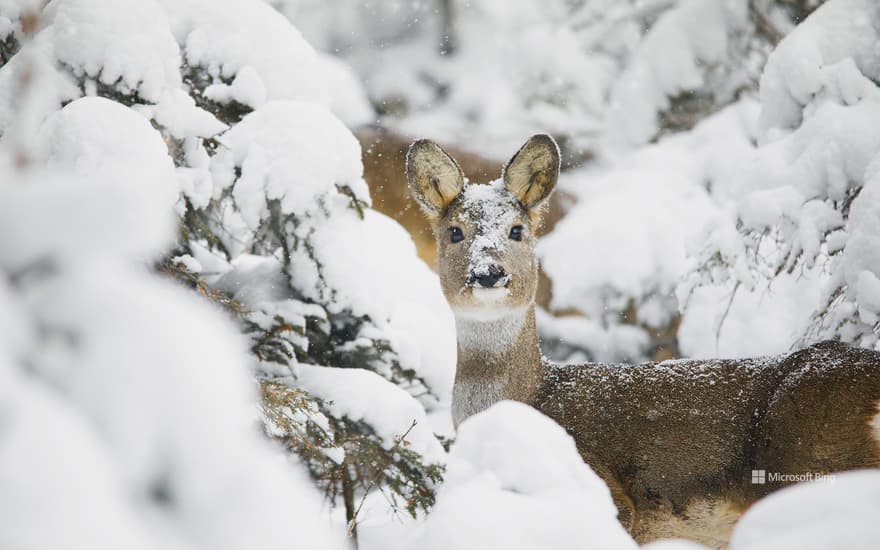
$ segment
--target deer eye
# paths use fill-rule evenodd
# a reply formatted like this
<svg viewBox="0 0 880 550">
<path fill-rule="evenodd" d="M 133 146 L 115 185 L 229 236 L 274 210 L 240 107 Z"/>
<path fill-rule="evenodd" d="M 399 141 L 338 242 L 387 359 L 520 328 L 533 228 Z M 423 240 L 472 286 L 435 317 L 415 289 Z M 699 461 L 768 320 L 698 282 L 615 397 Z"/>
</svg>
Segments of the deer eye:
<svg viewBox="0 0 880 550">
<path fill-rule="evenodd" d="M 521 241 L 522 239 L 523 225 L 517 225 L 512 227 L 509 234 L 509 238 L 516 241 Z"/>
<path fill-rule="evenodd" d="M 462 230 L 458 227 L 451 227 L 448 229 L 450 241 L 452 243 L 457 243 L 463 240 L 464 236 Z"/>
</svg>

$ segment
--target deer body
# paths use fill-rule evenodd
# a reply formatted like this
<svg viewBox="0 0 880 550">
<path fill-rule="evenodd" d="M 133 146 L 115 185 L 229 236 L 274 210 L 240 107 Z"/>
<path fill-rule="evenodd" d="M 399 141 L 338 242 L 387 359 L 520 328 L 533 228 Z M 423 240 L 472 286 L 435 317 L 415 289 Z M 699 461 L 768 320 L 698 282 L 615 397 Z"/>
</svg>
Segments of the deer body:
<svg viewBox="0 0 880 550">
<path fill-rule="evenodd" d="M 880 354 L 834 342 L 820 343 L 787 356 L 739 360 L 684 360 L 634 365 L 591 364 L 567 366 L 554 365 L 540 357 L 534 307 L 537 268 L 533 245 L 542 207 L 554 187 L 559 168 L 558 149 L 549 136 L 533 136 L 507 164 L 501 180 L 485 185 L 467 184 L 455 161 L 431 141 L 414 142 L 407 157 L 407 174 L 411 191 L 431 220 L 438 243 L 439 273 L 444 292 L 457 319 L 458 357 L 451 413 L 455 424 L 505 398 L 530 404 L 562 425 L 574 439 L 583 458 L 609 485 L 622 522 L 640 543 L 664 537 L 684 537 L 717 547 L 726 543 L 735 520 L 755 500 L 787 483 L 752 484 L 752 469 L 797 476 L 880 466 Z"/>
</svg>

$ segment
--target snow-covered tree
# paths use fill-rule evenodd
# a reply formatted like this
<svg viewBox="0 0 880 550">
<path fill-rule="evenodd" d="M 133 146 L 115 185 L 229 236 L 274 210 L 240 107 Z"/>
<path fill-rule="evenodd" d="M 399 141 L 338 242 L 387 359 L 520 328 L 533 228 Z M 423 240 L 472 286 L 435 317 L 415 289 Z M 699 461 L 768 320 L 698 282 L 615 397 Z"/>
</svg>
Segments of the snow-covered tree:
<svg viewBox="0 0 880 550">
<path fill-rule="evenodd" d="M 876 208 L 871 193 L 876 145 L 871 129 L 876 98 L 876 7 L 859 2 L 831 2 L 823 6 L 780 4 L 752 2 L 745 21 L 771 54 L 748 74 L 762 75 L 728 106 L 716 101 L 690 129 L 663 129 L 663 110 L 657 109 L 656 125 L 631 135 L 629 146 L 619 135 L 608 134 L 610 145 L 593 165 L 569 173 L 560 184 L 578 200 L 538 252 L 554 286 L 553 309 L 582 311 L 587 317 L 544 318 L 544 334 L 565 343 L 561 351 L 576 349 L 570 342 L 585 342 L 584 355 L 605 359 L 636 358 L 670 335 L 669 322 L 682 324 L 671 340 L 684 354 L 708 356 L 777 353 L 823 338 L 838 338 L 872 348 L 877 344 L 877 330 L 873 227 Z M 699 3 L 683 4 L 662 16 L 645 37 L 646 43 L 667 27 L 662 22 Z M 571 252 L 587 240 L 590 262 L 570 262 Z M 676 58 L 663 52 L 665 41 L 654 40 L 647 52 L 659 59 Z M 638 122 L 638 97 L 622 113 L 634 113 L 630 123 Z M 620 317 L 637 320 L 639 331 L 619 322 Z M 658 129 L 655 142 L 638 144 Z M 705 14 L 694 19 L 705 25 L 713 20 Z M 654 90 L 649 78 L 636 88 Z M 621 75 L 621 82 L 636 74 L 629 68 Z M 729 4 L 717 3 L 713 10 L 729 9 Z M 748 61 L 751 57 L 739 57 L 725 63 Z M 653 79 L 663 71 L 645 71 Z M 769 36 L 782 38 L 776 47 Z"/>
<path fill-rule="evenodd" d="M 715 219 L 697 271 L 681 291 L 685 297 L 695 285 L 710 283 L 751 291 L 787 274 L 818 280 L 823 287 L 809 314 L 810 319 L 788 344 L 801 345 L 824 338 L 837 338 L 863 346 L 877 348 L 880 336 L 880 257 L 877 253 L 880 201 L 880 138 L 876 131 L 880 115 L 880 58 L 876 46 L 879 39 L 880 9 L 874 1 L 832 0 L 818 9 L 781 42 L 769 58 L 760 82 L 759 144 L 736 172 L 730 173 L 728 187 L 737 193 L 725 215 Z"/>
<path fill-rule="evenodd" d="M 737 152 L 750 138 L 750 116 L 761 65 L 774 44 L 758 24 L 757 3 L 689 0 L 678 2 L 652 2 L 618 6 L 599 11 L 618 15 L 591 19 L 594 26 L 618 37 L 630 33 L 629 47 L 619 55 L 604 92 L 600 127 L 592 144 L 593 161 L 563 176 L 559 188 L 574 199 L 574 205 L 538 249 L 544 268 L 552 282 L 552 312 L 574 312 L 582 315 L 542 316 L 542 335 L 553 345 L 547 348 L 556 358 L 618 360 L 673 357 L 680 354 L 677 336 L 680 314 L 674 291 L 689 267 L 685 242 L 697 237 L 716 206 L 705 184 L 723 161 L 721 149 L 730 146 Z M 761 6 L 781 25 L 788 20 L 774 3 Z M 572 251 L 583 250 L 589 261 L 571 262 Z"/>
<path fill-rule="evenodd" d="M 49 220 L 46 231 L 70 243 L 87 266 L 103 238 L 198 292 L 235 319 L 249 342 L 247 355 L 234 335 L 215 336 L 223 368 L 236 368 L 259 379 L 266 432 L 296 454 L 332 503 L 344 504 L 350 521 L 366 492 L 384 493 L 394 508 L 415 514 L 431 505 L 446 454 L 427 421 L 425 412 L 448 400 L 455 352 L 452 320 L 435 277 L 416 256 L 412 242 L 401 226 L 372 210 L 362 171 L 359 145 L 340 118 L 353 125 L 370 119 L 372 111 L 347 67 L 315 52 L 284 17 L 262 1 L 167 1 L 57 0 L 48 4 L 0 3 L 0 35 L 4 65 L 0 69 L 0 128 L 9 163 L 74 172 L 95 184 L 77 200 L 61 194 L 77 214 L 68 233 L 61 208 L 27 218 L 33 223 Z M 186 338 L 202 335 L 204 321 L 187 316 L 182 305 L 180 315 L 170 312 L 161 332 L 177 336 L 175 348 L 153 339 L 145 321 L 134 320 L 130 330 L 144 335 L 143 345 L 157 350 L 166 369 L 213 367 L 214 347 L 204 361 L 195 361 L 192 350 L 179 350 Z M 159 419 L 187 414 L 207 396 L 220 407 L 226 393 L 213 394 L 213 377 L 207 374 L 184 409 L 163 407 L 162 378 L 137 401 L 137 385 L 132 387 L 131 415 L 150 419 L 155 408 L 163 411 Z M 113 268 L 68 307 L 71 346 L 76 347 L 78 322 L 88 327 L 100 281 L 124 274 Z M 235 399 L 217 422 L 236 426 L 254 416 L 235 408 Z M 125 364 L 131 353 L 110 343 L 98 352 Z M 40 276 L 41 270 L 24 263 L 8 270 L 24 269 L 22 277 Z M 125 368 L 150 370 L 148 353 Z M 101 386 L 98 375 L 81 383 L 86 394 Z M 9 235 L 24 234 L 28 226 L 12 231 L 20 217 L 8 219 Z M 208 407 L 190 422 L 207 422 L 214 408 Z M 167 240 L 175 219 L 178 227 L 176 244 Z M 154 488 L 162 499 L 168 496 L 160 478 Z M 111 320 L 123 331 L 122 310 Z M 164 437 L 164 424 L 156 424 L 151 433 Z M 30 186 L 21 184 L 12 189 L 28 196 Z M 149 293 L 136 298 L 147 308 Z M 39 249 L 32 261 L 43 267 Z M 183 419 L 181 439 L 191 420 Z M 65 378 L 64 364 L 53 368 Z M 208 335 L 199 344 L 211 348 Z"/>
<path fill-rule="evenodd" d="M 320 498 L 303 473 L 287 464 L 253 428 L 255 394 L 244 366 L 249 361 L 246 341 L 222 315 L 203 300 L 150 271 L 147 264 L 173 243 L 176 226 L 173 208 L 178 199 L 177 178 L 162 137 L 143 116 L 117 102 L 95 97 L 77 99 L 43 118 L 44 109 L 73 88 L 58 89 L 57 82 L 71 83 L 43 55 L 48 26 L 29 41 L 39 19 L 39 12 L 24 10 L 25 25 L 16 24 L 16 41 L 24 46 L 0 72 L 6 90 L 14 89 L 15 111 L 5 120 L 0 148 L 0 443 L 0 511 L 5 519 L 0 539 L 3 548 L 278 548 L 301 544 L 332 548 L 343 546 L 320 514 Z"/>
</svg>

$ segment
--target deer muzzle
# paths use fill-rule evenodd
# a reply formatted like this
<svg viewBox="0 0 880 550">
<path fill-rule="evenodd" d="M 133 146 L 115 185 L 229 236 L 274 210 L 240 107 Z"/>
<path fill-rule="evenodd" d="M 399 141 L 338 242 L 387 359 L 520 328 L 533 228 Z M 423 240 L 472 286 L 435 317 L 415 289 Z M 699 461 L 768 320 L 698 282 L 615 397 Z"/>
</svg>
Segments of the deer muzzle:
<svg viewBox="0 0 880 550">
<path fill-rule="evenodd" d="M 491 265 L 486 269 L 484 269 L 479 272 L 472 272 L 468 278 L 468 284 L 473 287 L 492 288 L 502 287 L 508 283 L 510 278 L 506 273 L 503 268 L 495 265 Z"/>
</svg>

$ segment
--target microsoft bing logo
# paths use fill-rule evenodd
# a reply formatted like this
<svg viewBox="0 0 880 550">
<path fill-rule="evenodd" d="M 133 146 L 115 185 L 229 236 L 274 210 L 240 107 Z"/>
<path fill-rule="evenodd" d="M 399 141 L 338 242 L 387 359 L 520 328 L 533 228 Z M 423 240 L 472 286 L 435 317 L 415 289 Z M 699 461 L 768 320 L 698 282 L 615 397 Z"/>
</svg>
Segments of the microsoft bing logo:
<svg viewBox="0 0 880 550">
<path fill-rule="evenodd" d="M 818 482 L 835 482 L 835 475 L 822 472 L 807 472 L 794 474 L 775 472 L 768 472 L 763 469 L 751 471 L 751 482 L 752 484 L 783 483 Z"/>
</svg>

